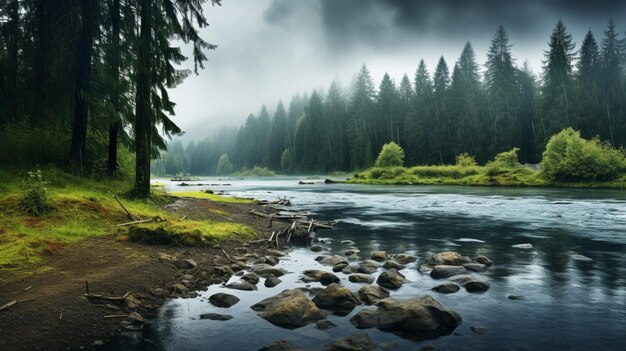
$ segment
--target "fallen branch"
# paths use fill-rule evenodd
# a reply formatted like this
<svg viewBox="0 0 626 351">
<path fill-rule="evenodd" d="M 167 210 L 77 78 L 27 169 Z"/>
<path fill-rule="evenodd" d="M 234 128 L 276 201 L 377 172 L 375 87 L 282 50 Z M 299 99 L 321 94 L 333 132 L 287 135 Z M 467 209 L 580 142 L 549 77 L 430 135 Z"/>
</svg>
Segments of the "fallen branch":
<svg viewBox="0 0 626 351">
<path fill-rule="evenodd" d="M 165 221 L 159 216 L 155 216 L 155 217 L 148 219 L 137 220 L 129 222 L 118 224 L 117 223 L 116 227 L 126 226 L 144 223 L 153 222 L 159 223 Z"/>
<path fill-rule="evenodd" d="M 105 319 L 114 318 L 126 318 L 131 316 L 127 314 L 119 314 L 117 315 L 105 315 L 104 317 Z"/>
<path fill-rule="evenodd" d="M 18 303 L 18 301 L 17 300 L 13 300 L 8 303 L 4 305 L 0 306 L 0 311 L 1 311 L 10 307 Z"/>
<path fill-rule="evenodd" d="M 234 263 L 238 262 L 237 261 L 231 258 L 225 251 L 226 250 L 222 250 L 222 252 L 228 260 L 229 260 Z"/>
<path fill-rule="evenodd" d="M 115 199 L 122 209 L 126 212 L 129 219 L 133 221 L 141 220 L 141 218 L 137 216 L 134 216 L 122 203 L 117 196 L 114 196 Z"/>
<path fill-rule="evenodd" d="M 292 235 L 295 231 L 296 225 L 296 221 L 294 221 L 291 226 L 288 233 L 289 233 L 288 236 L 287 243 L 289 243 L 291 239 Z"/>
<path fill-rule="evenodd" d="M 127 292 L 125 295 L 121 296 L 109 296 L 97 294 L 83 294 L 83 296 L 89 299 L 94 299 L 110 301 L 122 301 L 126 299 L 131 293 L 132 292 Z"/>
</svg>

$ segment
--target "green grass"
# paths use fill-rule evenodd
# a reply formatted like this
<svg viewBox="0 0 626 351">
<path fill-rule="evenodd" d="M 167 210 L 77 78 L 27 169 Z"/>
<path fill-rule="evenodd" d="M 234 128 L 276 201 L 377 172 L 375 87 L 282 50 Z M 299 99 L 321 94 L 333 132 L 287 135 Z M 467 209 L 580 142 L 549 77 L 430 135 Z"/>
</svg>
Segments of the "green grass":
<svg viewBox="0 0 626 351">
<path fill-rule="evenodd" d="M 543 187 L 586 188 L 611 189 L 621 189 L 626 188 L 626 174 L 615 180 L 607 181 L 566 182 L 558 181 L 549 181 L 542 177 L 541 172 L 524 167 L 504 168 L 491 168 L 484 166 L 472 166 L 466 167 L 454 165 L 445 165 L 443 166 L 418 166 L 410 168 L 400 167 L 379 168 L 375 167 L 356 174 L 350 179 L 348 183 L 359 184 L 388 185 L 451 185 L 486 186 L 520 186 Z"/>
<path fill-rule="evenodd" d="M 254 200 L 238 198 L 219 195 L 205 192 L 201 191 L 178 191 L 171 194 L 178 197 L 194 198 L 199 199 L 205 199 L 210 200 L 215 202 L 244 204 L 255 203 Z"/>
<path fill-rule="evenodd" d="M 107 179 L 95 180 L 74 176 L 53 168 L 45 168 L 42 172 L 47 185 L 51 210 L 41 217 L 32 216 L 22 209 L 21 202 L 25 188 L 24 181 L 26 172 L 19 170 L 0 170 L 0 261 L 0 270 L 34 264 L 42 264 L 45 253 L 57 251 L 63 245 L 75 243 L 91 236 L 114 235 L 122 239 L 129 236 L 134 227 L 116 227 L 115 225 L 129 220 L 114 198 L 117 194 L 131 213 L 142 218 L 161 217 L 165 222 L 142 224 L 136 227 L 148 229 L 172 236 L 171 244 L 190 245 L 209 244 L 229 239 L 238 239 L 249 238 L 255 235 L 252 229 L 240 224 L 229 222 L 180 220 L 179 216 L 169 213 L 161 208 L 172 199 L 158 187 L 153 188 L 153 194 L 147 201 L 123 197 L 132 190 L 132 181 L 128 179 Z M 203 193 L 197 197 L 221 202 L 248 203 L 252 200 L 235 199 Z M 191 237 L 198 238 L 194 242 Z"/>
</svg>

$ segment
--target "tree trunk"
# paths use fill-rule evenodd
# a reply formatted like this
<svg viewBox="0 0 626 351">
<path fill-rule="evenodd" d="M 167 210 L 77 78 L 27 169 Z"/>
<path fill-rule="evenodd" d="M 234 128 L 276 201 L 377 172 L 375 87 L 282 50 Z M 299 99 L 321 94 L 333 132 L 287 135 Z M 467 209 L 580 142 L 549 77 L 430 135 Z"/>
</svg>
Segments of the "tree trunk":
<svg viewBox="0 0 626 351">
<path fill-rule="evenodd" d="M 81 173 L 83 172 L 86 150 L 86 144 L 87 124 L 89 105 L 87 99 L 90 86 L 92 53 L 93 49 L 93 33 L 94 13 L 95 7 L 91 0 L 81 0 L 81 31 L 78 43 L 78 61 L 77 74 L 75 84 L 75 92 L 74 111 L 72 125 L 72 139 L 70 149 L 70 162 L 77 163 L 80 167 Z"/>
<path fill-rule="evenodd" d="M 120 110 L 119 106 L 120 86 L 119 82 L 120 50 L 120 0 L 113 0 L 111 10 L 112 32 L 112 44 L 110 62 L 110 75 L 113 79 L 111 95 L 111 102 L 114 110 L 109 130 L 108 158 L 107 169 L 107 174 L 111 176 L 115 175 L 117 168 L 117 149 L 120 120 L 119 112 Z"/>
<path fill-rule="evenodd" d="M 136 169 L 135 192 L 138 197 L 148 197 L 150 193 L 150 130 L 152 122 L 152 111 L 150 101 L 150 91 L 151 55 L 152 27 L 151 0 L 141 0 L 141 14 L 140 12 L 141 23 L 138 58 L 136 90 L 136 109 L 135 132 L 136 160 Z"/>
</svg>

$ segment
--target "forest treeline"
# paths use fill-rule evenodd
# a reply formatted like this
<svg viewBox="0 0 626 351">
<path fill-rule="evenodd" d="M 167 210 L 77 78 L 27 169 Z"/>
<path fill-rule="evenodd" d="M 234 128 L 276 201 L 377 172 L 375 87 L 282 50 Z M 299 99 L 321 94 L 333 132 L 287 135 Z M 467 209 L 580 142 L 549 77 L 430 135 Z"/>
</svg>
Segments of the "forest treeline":
<svg viewBox="0 0 626 351">
<path fill-rule="evenodd" d="M 181 83 L 191 71 L 178 69 L 176 65 L 188 59 L 178 46 L 182 42 L 191 45 L 196 74 L 206 60 L 206 51 L 216 48 L 199 37 L 198 29 L 208 25 L 202 6 L 207 0 L 4 0 L 0 4 L 0 163 L 10 165 L 56 164 L 84 175 L 115 175 L 122 166 L 135 173 L 135 188 L 137 195 L 148 196 L 150 189 L 150 161 L 166 148 L 166 137 L 181 134 L 180 129 L 170 117 L 174 114 L 175 103 L 170 100 L 167 90 Z M 219 4 L 221 0 L 211 0 L 213 4 Z"/>
<path fill-rule="evenodd" d="M 501 152 L 519 147 L 521 163 L 538 163 L 550 136 L 568 127 L 580 130 L 584 137 L 597 137 L 621 147 L 626 141 L 626 41 L 619 33 L 614 22 L 610 19 L 599 41 L 590 30 L 578 48 L 563 22 L 559 20 L 550 36 L 544 55 L 543 71 L 538 77 L 526 63 L 518 64 L 511 54 L 512 44 L 504 27 L 500 26 L 491 40 L 483 70 L 469 41 L 454 64 L 449 64 L 442 56 L 432 72 L 421 60 L 413 76 L 404 75 L 398 84 L 386 74 L 376 87 L 366 65 L 362 66 L 347 90 L 336 81 L 331 84 L 326 93 L 314 90 L 311 94 L 295 95 L 287 107 L 280 102 L 271 117 L 265 105 L 257 115 L 250 115 L 241 127 L 225 129 L 211 137 L 183 146 L 178 140 L 170 144 L 167 152 L 153 164 L 153 172 L 160 174 L 188 173 L 201 175 L 226 174 L 239 170 L 263 167 L 282 173 L 302 173 L 340 171 L 350 171 L 371 167 L 383 144 L 392 141 L 400 145 L 406 152 L 405 165 L 454 164 L 456 155 L 469 152 L 481 164 Z"/>
</svg>

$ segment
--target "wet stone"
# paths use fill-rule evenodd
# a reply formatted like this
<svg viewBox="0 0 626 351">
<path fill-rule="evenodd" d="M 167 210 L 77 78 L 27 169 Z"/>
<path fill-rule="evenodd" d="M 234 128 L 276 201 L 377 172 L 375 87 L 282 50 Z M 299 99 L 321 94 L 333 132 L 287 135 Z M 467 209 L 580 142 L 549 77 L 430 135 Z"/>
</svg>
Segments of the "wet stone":
<svg viewBox="0 0 626 351">
<path fill-rule="evenodd" d="M 234 317 L 231 315 L 224 314 L 210 313 L 206 313 L 208 314 L 204 314 L 200 315 L 200 319 L 204 319 L 220 321 L 224 321 L 232 319 Z"/>
<path fill-rule="evenodd" d="M 209 302 L 215 306 L 220 307 L 226 307 L 224 308 L 230 307 L 238 303 L 240 300 L 239 298 L 233 295 L 228 294 L 224 293 L 218 293 L 211 295 L 209 298 Z"/>
</svg>

